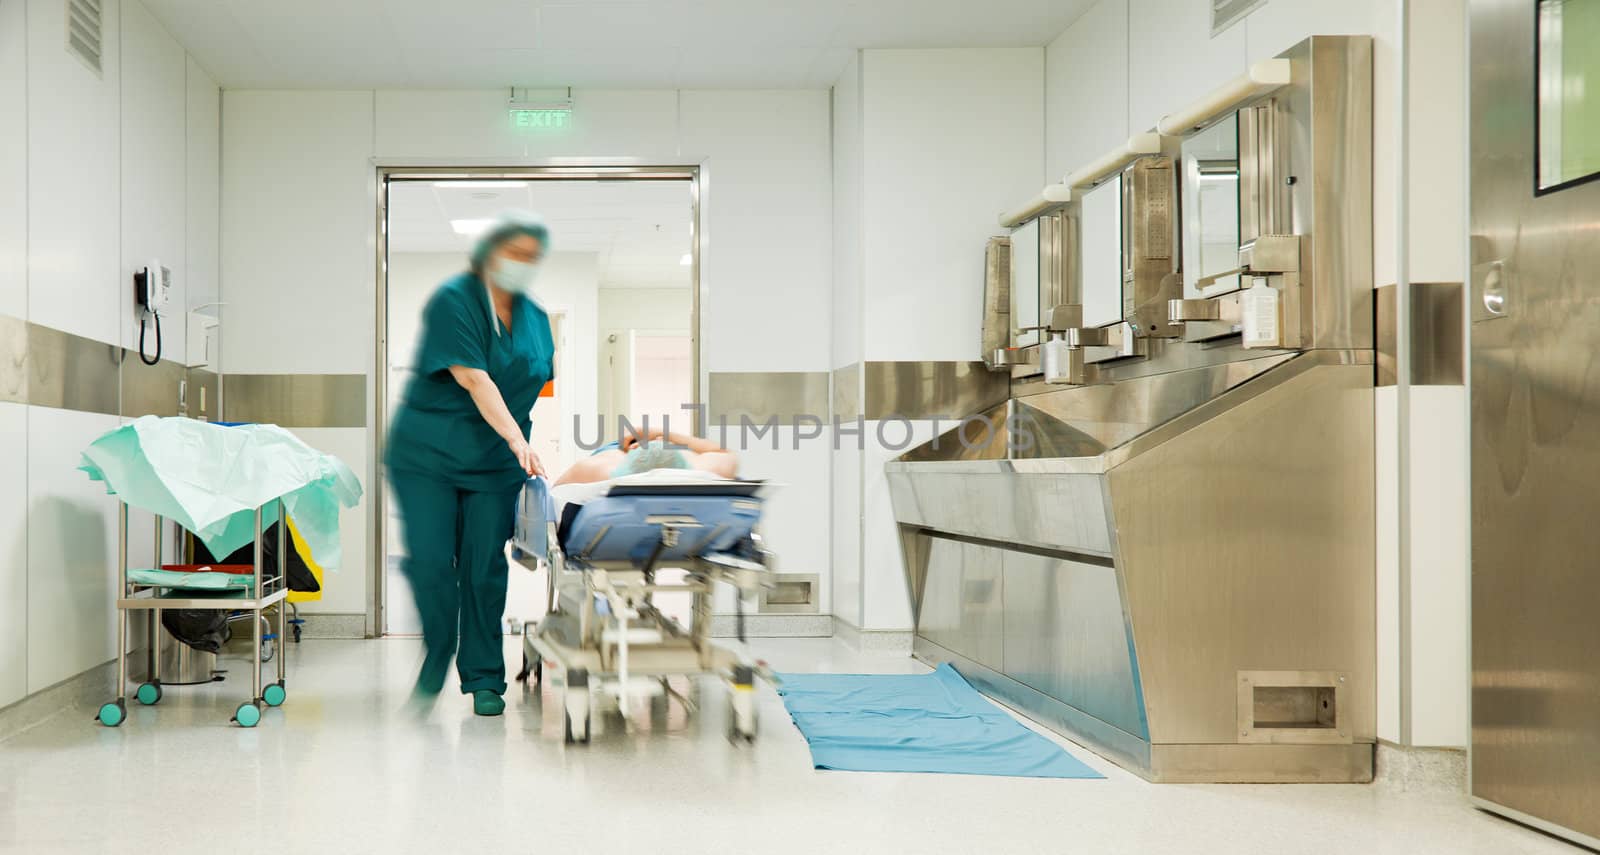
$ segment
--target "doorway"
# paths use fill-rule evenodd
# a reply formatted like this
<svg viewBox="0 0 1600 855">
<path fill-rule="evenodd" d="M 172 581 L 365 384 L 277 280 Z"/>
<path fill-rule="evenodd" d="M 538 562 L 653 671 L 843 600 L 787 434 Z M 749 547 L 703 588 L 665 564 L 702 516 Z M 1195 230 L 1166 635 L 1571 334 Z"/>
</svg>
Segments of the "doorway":
<svg viewBox="0 0 1600 855">
<path fill-rule="evenodd" d="M 443 281 L 466 270 L 470 247 L 501 212 L 516 209 L 538 212 L 550 226 L 551 240 L 534 293 L 550 316 L 555 347 L 555 379 L 543 390 L 532 414 L 530 442 L 549 473 L 558 474 L 602 439 L 614 439 L 619 415 L 637 424 L 638 414 L 669 405 L 678 422 L 682 405 L 698 403 L 698 223 L 696 170 L 581 170 L 547 169 L 479 171 L 385 169 L 381 171 L 379 271 L 377 417 L 374 526 L 375 562 L 369 620 L 378 635 L 420 634 L 420 623 L 400 566 L 405 555 L 403 522 L 389 492 L 381 463 L 383 443 L 392 415 L 403 402 L 425 302 Z M 508 631 L 544 615 L 546 579 L 512 562 L 504 617 Z M 618 340 L 624 343 L 625 375 L 617 378 Z"/>
</svg>

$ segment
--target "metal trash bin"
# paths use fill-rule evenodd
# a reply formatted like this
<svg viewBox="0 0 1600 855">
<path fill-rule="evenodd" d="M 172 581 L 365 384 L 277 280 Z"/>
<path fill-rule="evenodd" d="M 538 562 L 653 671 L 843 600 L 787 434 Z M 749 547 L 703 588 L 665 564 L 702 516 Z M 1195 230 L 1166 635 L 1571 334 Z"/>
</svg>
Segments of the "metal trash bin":
<svg viewBox="0 0 1600 855">
<path fill-rule="evenodd" d="M 177 639 L 163 627 L 157 627 L 160 643 L 162 686 L 207 684 L 218 679 L 218 657 L 216 653 L 199 650 Z M 145 681 L 150 679 L 149 647 L 148 643 L 140 653 L 130 657 L 130 678 L 136 680 Z"/>
</svg>

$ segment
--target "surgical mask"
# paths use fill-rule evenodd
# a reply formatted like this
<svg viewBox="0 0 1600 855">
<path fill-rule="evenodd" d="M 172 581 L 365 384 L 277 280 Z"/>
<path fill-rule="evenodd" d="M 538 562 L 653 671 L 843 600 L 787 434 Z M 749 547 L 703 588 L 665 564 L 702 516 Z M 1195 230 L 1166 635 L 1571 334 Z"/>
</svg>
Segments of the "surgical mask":
<svg viewBox="0 0 1600 855">
<path fill-rule="evenodd" d="M 532 294 L 533 284 L 537 277 L 539 265 L 535 263 L 523 262 L 502 257 L 495 259 L 492 269 L 488 273 L 491 284 L 506 292 Z"/>
</svg>

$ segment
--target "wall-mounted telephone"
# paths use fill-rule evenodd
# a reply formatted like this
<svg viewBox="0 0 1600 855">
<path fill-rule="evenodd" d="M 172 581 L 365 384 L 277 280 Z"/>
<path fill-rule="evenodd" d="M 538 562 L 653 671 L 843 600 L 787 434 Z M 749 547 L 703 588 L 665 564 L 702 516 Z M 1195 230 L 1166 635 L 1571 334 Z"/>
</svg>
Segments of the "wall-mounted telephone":
<svg viewBox="0 0 1600 855">
<path fill-rule="evenodd" d="M 153 366 L 159 363 L 162 351 L 160 313 L 170 300 L 172 285 L 172 272 L 157 261 L 152 261 L 149 265 L 134 274 L 136 305 L 140 310 L 139 355 L 143 363 Z M 147 356 L 145 352 L 145 340 L 146 322 L 153 318 L 156 336 L 156 347 L 154 356 Z"/>
</svg>

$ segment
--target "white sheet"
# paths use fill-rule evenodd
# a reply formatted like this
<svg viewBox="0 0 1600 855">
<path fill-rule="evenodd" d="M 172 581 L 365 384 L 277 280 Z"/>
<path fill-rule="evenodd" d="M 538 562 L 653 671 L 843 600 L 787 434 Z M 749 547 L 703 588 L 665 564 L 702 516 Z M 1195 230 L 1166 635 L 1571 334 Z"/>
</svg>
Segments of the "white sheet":
<svg viewBox="0 0 1600 855">
<path fill-rule="evenodd" d="M 688 485 L 716 481 L 729 480 L 710 472 L 685 469 L 657 469 L 602 481 L 587 483 L 572 483 L 555 486 L 550 489 L 550 495 L 556 506 L 558 520 L 566 505 L 571 503 L 584 504 L 593 499 L 606 495 L 613 485 L 647 484 L 652 485 Z"/>
</svg>

